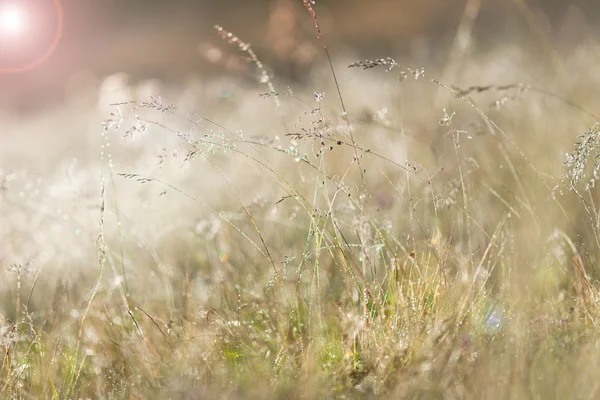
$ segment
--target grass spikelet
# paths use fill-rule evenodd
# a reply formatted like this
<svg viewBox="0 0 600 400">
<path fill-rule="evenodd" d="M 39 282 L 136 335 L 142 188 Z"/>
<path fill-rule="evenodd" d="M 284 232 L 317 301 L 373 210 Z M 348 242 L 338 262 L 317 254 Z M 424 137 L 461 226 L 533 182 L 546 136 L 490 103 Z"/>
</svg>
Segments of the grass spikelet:
<svg viewBox="0 0 600 400">
<path fill-rule="evenodd" d="M 364 172 L 360 160 L 357 147 L 354 138 L 348 114 L 343 98 L 340 86 L 327 44 L 322 34 L 315 10 L 313 8 L 314 0 L 303 0 L 304 5 L 308 11 L 314 23 L 318 38 L 325 52 L 330 69 L 335 85 L 342 110 L 344 119 L 348 130 L 348 134 L 354 148 L 354 159 L 360 172 L 360 175 L 364 183 Z"/>
<path fill-rule="evenodd" d="M 238 47 L 240 51 L 245 52 L 256 66 L 260 72 L 259 83 L 266 84 L 269 89 L 270 93 L 277 93 L 271 79 L 262 62 L 261 62 L 249 43 L 243 41 L 231 32 L 216 24 L 214 27 L 222 39 L 227 40 L 228 43 Z M 280 107 L 280 99 L 276 96 L 272 96 L 277 107 Z"/>
</svg>

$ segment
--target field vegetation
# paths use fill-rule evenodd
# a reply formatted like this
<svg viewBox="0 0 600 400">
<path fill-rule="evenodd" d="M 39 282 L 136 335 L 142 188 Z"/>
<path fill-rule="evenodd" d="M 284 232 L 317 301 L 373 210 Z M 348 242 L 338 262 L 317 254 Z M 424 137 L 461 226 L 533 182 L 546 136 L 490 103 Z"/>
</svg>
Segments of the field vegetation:
<svg viewBox="0 0 600 400">
<path fill-rule="evenodd" d="M 0 168 L 0 263 L 2 270 L 0 397 L 15 399 L 222 399 L 505 398 L 599 398 L 600 324 L 600 205 L 595 182 L 600 177 L 599 45 L 590 41 L 562 55 L 551 47 L 501 46 L 487 52 L 469 53 L 456 43 L 449 64 L 440 69 L 389 56 L 365 61 L 332 53 L 319 27 L 318 10 L 305 0 L 306 19 L 314 23 L 323 61 L 300 86 L 272 76 L 249 45 L 225 27 L 216 27 L 215 46 L 249 61 L 254 78 L 224 77 L 206 82 L 192 78 L 182 88 L 161 88 L 160 83 L 129 84 L 121 74 L 106 78 L 94 94 L 82 93 L 65 106 L 26 121 L 5 115 L 1 131 L 7 133 Z"/>
</svg>

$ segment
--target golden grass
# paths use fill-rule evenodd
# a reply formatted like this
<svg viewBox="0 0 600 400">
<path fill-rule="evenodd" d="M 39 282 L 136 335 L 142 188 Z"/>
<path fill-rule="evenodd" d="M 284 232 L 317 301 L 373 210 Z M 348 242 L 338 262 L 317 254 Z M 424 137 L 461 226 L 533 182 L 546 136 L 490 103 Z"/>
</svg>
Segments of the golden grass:
<svg viewBox="0 0 600 400">
<path fill-rule="evenodd" d="M 65 110 L 60 123 L 104 117 L 103 121 L 57 153 L 42 142 L 28 149 L 34 160 L 11 157 L 9 169 L 0 170 L 1 262 L 5 264 L 1 336 L 5 351 L 0 369 L 2 398 L 194 399 L 199 398 L 599 398 L 597 374 L 600 351 L 597 260 L 600 253 L 600 222 L 593 176 L 598 129 L 595 124 L 598 46 L 590 45 L 573 52 L 555 72 L 526 50 L 507 47 L 483 56 L 463 59 L 455 82 L 439 82 L 428 69 L 389 59 L 364 61 L 349 70 L 341 60 L 314 73 L 309 90 L 293 91 L 268 78 L 269 89 L 224 80 L 191 85 L 170 103 L 158 97 L 135 99 L 134 87 L 123 85 L 124 98 L 107 113 L 97 108 L 75 117 Z M 14 122 L 9 129 L 34 129 Z M 338 88 L 348 114 L 341 113 Z M 331 80 L 331 67 L 336 73 L 338 87 Z M 577 136 L 588 131 L 577 148 Z"/>
</svg>

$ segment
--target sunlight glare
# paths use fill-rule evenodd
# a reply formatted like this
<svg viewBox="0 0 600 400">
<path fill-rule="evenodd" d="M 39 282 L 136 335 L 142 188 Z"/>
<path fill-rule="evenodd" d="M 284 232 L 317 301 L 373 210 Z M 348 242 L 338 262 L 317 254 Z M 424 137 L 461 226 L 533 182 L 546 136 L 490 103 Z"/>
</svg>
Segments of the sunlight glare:
<svg viewBox="0 0 600 400">
<path fill-rule="evenodd" d="M 3 36 L 8 36 L 13 37 L 22 35 L 25 31 L 27 27 L 27 16 L 24 9 L 15 5 L 6 5 L 0 9 L 0 34 Z"/>
</svg>

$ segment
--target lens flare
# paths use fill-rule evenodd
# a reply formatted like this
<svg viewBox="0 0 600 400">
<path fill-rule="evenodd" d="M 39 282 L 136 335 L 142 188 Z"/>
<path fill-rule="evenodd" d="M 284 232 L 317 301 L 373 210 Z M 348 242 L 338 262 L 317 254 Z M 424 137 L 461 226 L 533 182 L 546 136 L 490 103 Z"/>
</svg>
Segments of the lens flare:
<svg viewBox="0 0 600 400">
<path fill-rule="evenodd" d="M 13 0 L 0 0 L 0 74 L 17 74 L 34 69 L 50 58 L 58 46 L 63 34 L 63 12 L 61 0 L 45 0 L 41 2 L 17 2 Z M 44 37 L 44 42 L 48 43 L 46 48 L 40 48 L 31 54 L 28 61 L 22 56 L 31 50 L 32 43 Z M 45 32 L 43 26 L 53 26 L 53 32 Z M 4 45 L 5 49 L 16 49 L 12 55 L 7 51 L 2 52 Z"/>
<path fill-rule="evenodd" d="M 15 37 L 24 34 L 28 27 L 28 16 L 24 9 L 14 4 L 9 4 L 0 8 L 0 32 L 1 36 Z"/>
</svg>

